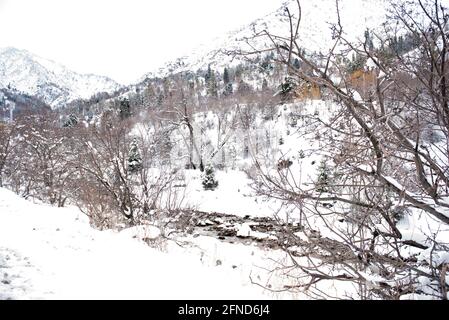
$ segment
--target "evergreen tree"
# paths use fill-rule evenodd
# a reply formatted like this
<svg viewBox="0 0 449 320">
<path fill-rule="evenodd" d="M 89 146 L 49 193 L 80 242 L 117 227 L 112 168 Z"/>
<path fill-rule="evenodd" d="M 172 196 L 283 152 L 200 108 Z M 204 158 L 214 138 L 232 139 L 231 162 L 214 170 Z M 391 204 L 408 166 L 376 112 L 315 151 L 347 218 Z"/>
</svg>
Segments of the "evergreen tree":
<svg viewBox="0 0 449 320">
<path fill-rule="evenodd" d="M 229 96 L 233 94 L 233 87 L 232 83 L 227 83 L 225 87 L 223 93 L 224 96 Z"/>
<path fill-rule="evenodd" d="M 274 60 L 274 55 L 270 54 L 271 55 L 267 55 L 263 58 L 261 63 L 260 64 L 260 68 L 262 73 L 268 73 L 271 71 L 273 71 L 274 67 L 272 63 L 273 58 Z"/>
<path fill-rule="evenodd" d="M 352 61 L 349 62 L 347 68 L 350 73 L 355 72 L 355 71 L 363 69 L 367 60 L 368 59 L 364 56 L 360 54 L 354 54 L 353 52 Z"/>
<path fill-rule="evenodd" d="M 119 113 L 121 121 L 122 120 L 123 120 L 130 117 L 131 115 L 131 109 L 130 102 L 128 98 L 124 98 L 120 100 Z"/>
<path fill-rule="evenodd" d="M 295 90 L 296 89 L 298 85 L 294 78 L 290 77 L 286 77 L 284 82 L 279 86 L 280 91 L 279 93 L 282 101 L 285 102 L 293 98 Z"/>
<path fill-rule="evenodd" d="M 137 141 L 138 140 L 134 138 L 131 143 L 128 155 L 128 168 L 130 172 L 134 173 L 139 171 L 142 167 L 142 157 L 141 157 Z"/>
<path fill-rule="evenodd" d="M 403 36 L 402 35 L 398 37 L 396 36 L 389 40 L 388 49 L 392 55 L 401 55 L 417 48 L 418 46 L 419 40 L 417 40 L 415 35 L 410 33 L 408 33 Z"/>
<path fill-rule="evenodd" d="M 231 82 L 228 69 L 226 68 L 225 67 L 223 75 L 224 87 L 223 95 L 226 96 L 232 95 L 233 93 L 233 85 Z"/>
<path fill-rule="evenodd" d="M 207 163 L 205 170 L 202 183 L 204 190 L 211 190 L 211 191 L 215 190 L 218 186 L 218 182 L 215 178 L 215 174 L 213 166 L 209 163 L 208 165 Z"/>
<path fill-rule="evenodd" d="M 223 79 L 225 85 L 229 84 L 230 82 L 229 73 L 227 68 L 224 68 Z"/>
<path fill-rule="evenodd" d="M 296 69 L 300 69 L 301 64 L 300 63 L 299 59 L 297 58 L 295 58 L 293 63 L 293 67 Z"/>
<path fill-rule="evenodd" d="M 79 120 L 77 116 L 73 114 L 70 114 L 68 118 L 63 125 L 63 127 L 72 127 L 76 126 L 79 122 Z"/>
<path fill-rule="evenodd" d="M 291 114 L 290 113 L 289 121 L 289 125 L 292 127 L 297 127 L 298 121 L 297 122 L 297 117 L 295 115 Z"/>
<path fill-rule="evenodd" d="M 210 65 L 209 64 L 207 73 L 205 77 L 206 86 L 208 95 L 214 97 L 218 97 L 218 87 L 215 75 L 215 72 L 212 70 Z"/>
<path fill-rule="evenodd" d="M 207 84 L 211 78 L 212 74 L 212 71 L 211 66 L 209 63 L 208 68 L 206 74 L 204 78 L 205 78 L 205 83 Z"/>
<path fill-rule="evenodd" d="M 329 186 L 330 182 L 331 174 L 330 170 L 325 160 L 322 160 L 318 169 L 318 173 L 317 188 L 316 190 L 321 193 L 328 192 L 329 192 Z"/>
<path fill-rule="evenodd" d="M 284 141 L 283 137 L 280 137 L 279 141 L 279 145 L 284 145 L 285 142 Z"/>
<path fill-rule="evenodd" d="M 292 91 L 292 90 L 296 88 L 297 85 L 295 81 L 292 77 L 286 77 L 284 82 L 281 84 L 280 88 L 282 92 L 282 94 L 287 94 Z"/>
<path fill-rule="evenodd" d="M 373 38 L 368 28 L 365 32 L 365 45 L 367 49 L 368 47 L 368 51 L 372 52 L 374 49 L 374 47 Z"/>
</svg>

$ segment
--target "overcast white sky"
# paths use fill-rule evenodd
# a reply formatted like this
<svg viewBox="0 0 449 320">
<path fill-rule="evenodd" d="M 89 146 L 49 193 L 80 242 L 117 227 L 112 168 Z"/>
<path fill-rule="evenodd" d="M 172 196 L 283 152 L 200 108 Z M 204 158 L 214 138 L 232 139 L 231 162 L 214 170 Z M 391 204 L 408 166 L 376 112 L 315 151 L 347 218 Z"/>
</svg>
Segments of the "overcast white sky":
<svg viewBox="0 0 449 320">
<path fill-rule="evenodd" d="M 145 73 L 159 67 L 163 62 L 174 59 L 187 53 L 198 45 L 248 23 L 277 9 L 283 1 L 279 0 L 64 0 L 0 0 L 0 47 L 10 46 L 24 49 L 63 64 L 75 71 L 85 73 L 93 73 L 108 76 L 124 84 L 135 81 Z"/>
</svg>

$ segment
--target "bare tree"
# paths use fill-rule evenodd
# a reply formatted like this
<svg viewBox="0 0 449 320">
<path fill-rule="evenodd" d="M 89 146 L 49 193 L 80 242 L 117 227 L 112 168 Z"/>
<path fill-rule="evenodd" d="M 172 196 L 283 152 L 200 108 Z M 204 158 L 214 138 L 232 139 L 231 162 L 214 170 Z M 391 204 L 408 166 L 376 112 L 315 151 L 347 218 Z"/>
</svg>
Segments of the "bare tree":
<svg viewBox="0 0 449 320">
<path fill-rule="evenodd" d="M 91 219 L 94 225 L 100 228 L 113 228 L 122 225 L 137 225 L 148 219 L 152 210 L 160 209 L 158 205 L 163 193 L 168 190 L 173 179 L 170 172 L 165 173 L 161 167 L 152 167 L 153 163 L 152 158 L 156 155 L 151 147 L 156 141 L 150 141 L 143 134 L 135 136 L 131 135 L 132 121 L 119 121 L 114 114 L 104 114 L 101 123 L 84 128 L 80 128 L 77 134 L 79 142 L 75 150 L 76 158 L 71 164 L 77 169 L 79 175 L 77 194 L 75 198 L 78 205 Z M 137 142 L 136 148 L 140 148 L 131 152 L 138 152 L 139 164 L 130 165 L 130 145 Z"/>
<path fill-rule="evenodd" d="M 299 82 L 309 82 L 325 90 L 339 108 L 329 122 L 312 115 L 308 125 L 321 130 L 320 135 L 330 138 L 322 146 L 320 153 L 331 165 L 331 176 L 323 189 L 323 183 L 298 180 L 290 170 L 285 170 L 276 176 L 259 166 L 259 175 L 256 179 L 259 193 L 275 198 L 296 207 L 306 240 L 287 230 L 289 239 L 285 248 L 292 258 L 293 264 L 305 276 L 298 278 L 298 288 L 305 288 L 314 296 L 325 296 L 320 290 L 319 284 L 329 280 L 355 283 L 360 298 L 374 298 L 397 299 L 407 294 L 416 293 L 447 299 L 448 282 L 443 280 L 447 269 L 445 262 L 435 262 L 435 256 L 449 249 L 440 237 L 423 227 L 422 233 L 428 238 L 422 241 L 404 236 L 396 224 L 402 214 L 416 221 L 422 214 L 445 229 L 449 224 L 448 206 L 449 168 L 447 71 L 448 67 L 448 12 L 439 0 L 425 1 L 392 3 L 391 15 L 384 27 L 385 36 L 376 35 L 380 44 L 377 48 L 370 47 L 366 41 L 356 43 L 346 40 L 340 17 L 338 0 L 335 5 L 337 22 L 332 26 L 333 42 L 327 54 L 318 58 L 300 46 L 301 3 L 297 0 L 295 13 L 287 5 L 285 12 L 291 33 L 284 35 L 273 34 L 268 30 L 258 30 L 248 41 L 262 37 L 268 39 L 272 46 L 259 48 L 252 44 L 254 51 L 237 53 L 249 55 L 272 51 L 276 52 L 275 60 L 285 65 L 289 75 Z M 359 94 L 344 57 L 353 51 L 371 64 L 373 77 L 363 94 Z M 396 41 L 402 34 L 412 40 L 409 48 L 400 47 Z M 302 68 L 293 68 L 292 58 L 300 59 Z M 422 277 L 428 278 L 428 284 L 423 286 Z M 426 255 L 426 259 L 418 259 L 419 254 Z"/>
<path fill-rule="evenodd" d="M 57 117 L 51 113 L 45 113 L 38 115 L 28 115 L 19 117 L 10 132 L 11 136 L 9 143 L 9 147 L 15 149 L 10 154 L 6 162 L 6 167 L 9 174 L 8 179 L 8 184 L 12 189 L 26 197 L 31 196 L 58 206 L 63 207 L 70 194 L 71 190 L 70 185 L 73 177 L 74 169 L 69 166 L 70 154 L 70 138 L 59 124 Z"/>
</svg>

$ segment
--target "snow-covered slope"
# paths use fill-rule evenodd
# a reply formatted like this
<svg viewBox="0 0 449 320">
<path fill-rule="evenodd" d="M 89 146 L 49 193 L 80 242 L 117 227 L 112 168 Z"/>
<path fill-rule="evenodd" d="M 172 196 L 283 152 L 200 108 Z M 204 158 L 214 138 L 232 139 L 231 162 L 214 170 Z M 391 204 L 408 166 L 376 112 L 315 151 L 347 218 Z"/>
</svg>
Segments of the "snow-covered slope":
<svg viewBox="0 0 449 320">
<path fill-rule="evenodd" d="M 30 95 L 35 95 L 53 107 L 58 107 L 77 99 L 87 99 L 96 93 L 101 92 L 113 92 L 117 90 L 122 86 L 107 77 L 90 74 L 79 74 L 70 70 L 65 67 L 54 62 L 40 57 L 24 50 L 9 47 L 7 48 L 0 48 L 0 88 L 11 87 Z"/>
<path fill-rule="evenodd" d="M 284 10 L 287 6 L 294 17 L 298 16 L 296 0 L 289 0 L 279 9 L 268 15 L 199 47 L 187 56 L 182 57 L 148 74 L 144 78 L 162 77 L 172 73 L 187 71 L 195 71 L 199 69 L 206 69 L 210 63 L 215 69 L 241 62 L 226 53 L 234 50 L 251 51 L 255 48 L 260 49 L 270 44 L 268 37 L 261 37 L 251 41 L 251 47 L 245 43 L 245 39 L 264 30 L 276 35 L 289 36 L 289 21 Z M 336 5 L 334 0 L 315 0 L 313 1 L 301 1 L 302 13 L 299 41 L 305 49 L 311 52 L 326 52 L 332 45 L 332 37 L 331 24 L 337 24 Z M 351 40 L 363 39 L 365 29 L 378 29 L 384 21 L 388 5 L 386 0 L 340 0 L 339 7 L 341 21 L 346 39 Z"/>
<path fill-rule="evenodd" d="M 280 252 L 268 252 L 254 246 L 222 243 L 214 238 L 204 237 L 181 239 L 178 243 L 157 238 L 159 233 L 155 227 L 146 226 L 145 236 L 159 243 L 159 249 L 152 248 L 139 239 L 144 226 L 126 229 L 121 232 L 95 230 L 90 227 L 88 218 L 75 208 L 58 208 L 30 202 L 5 189 L 0 188 L 0 300 L 5 299 L 258 299 L 293 298 L 288 294 L 278 294 L 264 290 L 258 286 L 251 284 L 250 275 L 258 279 L 265 276 L 273 283 L 273 274 L 266 270 L 273 268 L 274 262 L 270 260 L 282 256 Z"/>
</svg>

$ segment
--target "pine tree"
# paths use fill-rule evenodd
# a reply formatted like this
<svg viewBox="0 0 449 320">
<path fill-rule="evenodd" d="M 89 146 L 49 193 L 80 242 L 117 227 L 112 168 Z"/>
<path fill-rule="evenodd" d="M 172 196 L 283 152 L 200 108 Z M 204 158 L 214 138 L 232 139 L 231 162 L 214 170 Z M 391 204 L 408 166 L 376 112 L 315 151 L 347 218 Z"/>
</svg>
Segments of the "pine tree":
<svg viewBox="0 0 449 320">
<path fill-rule="evenodd" d="M 297 122 L 297 117 L 295 115 L 291 114 L 290 113 L 289 121 L 289 125 L 292 127 L 297 127 L 298 121 Z"/>
<path fill-rule="evenodd" d="M 212 191 L 216 189 L 218 186 L 218 182 L 215 178 L 215 174 L 213 166 L 209 163 L 208 165 L 207 163 L 205 170 L 202 183 L 204 190 L 208 190 Z"/>
<path fill-rule="evenodd" d="M 128 167 L 129 171 L 133 173 L 137 172 L 142 169 L 142 157 L 141 157 L 137 141 L 138 140 L 134 138 L 131 143 L 128 155 Z"/>
<path fill-rule="evenodd" d="M 73 114 L 70 114 L 68 118 L 63 125 L 63 127 L 72 127 L 76 126 L 79 122 L 79 120 L 77 116 Z"/>
<path fill-rule="evenodd" d="M 223 94 L 224 96 L 228 96 L 232 94 L 233 92 L 233 86 L 230 80 L 230 78 L 229 73 L 227 68 L 224 69 L 223 77 L 224 85 L 225 85 L 224 88 Z"/>
<path fill-rule="evenodd" d="M 283 137 L 280 137 L 279 141 L 279 145 L 284 145 L 284 141 Z"/>
<path fill-rule="evenodd" d="M 215 72 L 212 70 L 210 65 L 209 64 L 208 69 L 205 77 L 205 81 L 207 90 L 207 94 L 212 97 L 218 97 L 218 87 L 215 75 Z"/>
<path fill-rule="evenodd" d="M 290 92 L 294 89 L 295 89 L 297 85 L 295 81 L 292 77 L 286 77 L 284 82 L 282 83 L 280 87 L 281 87 L 281 91 L 284 95 L 289 93 Z"/>
<path fill-rule="evenodd" d="M 353 52 L 352 61 L 349 62 L 347 68 L 350 73 L 355 72 L 355 71 L 363 69 L 364 66 L 367 60 L 368 59 L 364 56 L 360 54 L 354 54 Z"/>
<path fill-rule="evenodd" d="M 120 104 L 119 111 L 120 119 L 123 120 L 130 117 L 131 115 L 131 108 L 129 100 L 126 98 L 124 98 L 120 100 Z"/>
<path fill-rule="evenodd" d="M 368 28 L 365 32 L 365 45 L 367 49 L 371 52 L 374 50 L 374 45 L 372 36 Z"/>
<path fill-rule="evenodd" d="M 317 187 L 316 191 L 322 193 L 326 192 L 329 192 L 329 186 L 330 182 L 331 174 L 330 170 L 325 160 L 322 160 L 318 169 L 318 174 Z"/>
<path fill-rule="evenodd" d="M 229 83 L 230 83 L 229 73 L 227 68 L 224 68 L 223 79 L 225 85 Z"/>
<path fill-rule="evenodd" d="M 212 74 L 212 71 L 211 66 L 209 63 L 208 67 L 205 77 L 205 81 L 206 85 L 208 84 L 211 78 Z"/>
<path fill-rule="evenodd" d="M 301 65 L 299 59 L 295 58 L 293 63 L 293 67 L 298 70 L 299 70 Z"/>
<path fill-rule="evenodd" d="M 229 96 L 233 94 L 233 87 L 232 83 L 227 83 L 225 87 L 223 93 L 224 96 Z"/>
</svg>

